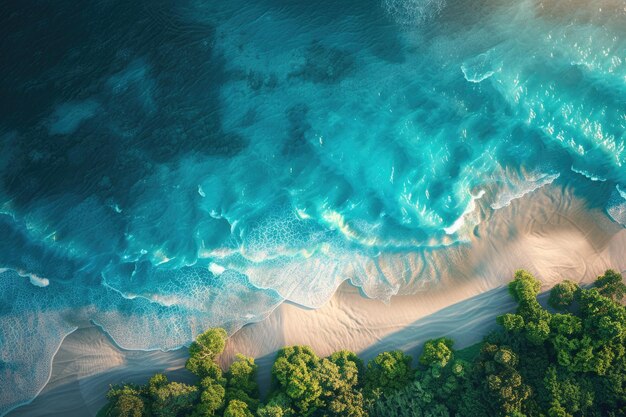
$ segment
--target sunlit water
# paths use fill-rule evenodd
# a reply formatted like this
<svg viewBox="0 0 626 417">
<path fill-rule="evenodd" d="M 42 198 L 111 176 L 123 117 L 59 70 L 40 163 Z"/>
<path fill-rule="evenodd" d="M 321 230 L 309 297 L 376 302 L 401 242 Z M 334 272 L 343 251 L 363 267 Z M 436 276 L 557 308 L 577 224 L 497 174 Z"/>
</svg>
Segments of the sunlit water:
<svg viewBox="0 0 626 417">
<path fill-rule="evenodd" d="M 50 361 L 63 336 L 88 319 L 103 327 L 121 346 L 138 349 L 172 348 L 189 342 L 200 331 L 215 324 L 233 330 L 264 317 L 285 299 L 310 307 L 320 306 L 345 279 L 360 287 L 367 296 L 386 299 L 409 284 L 437 280 L 437 274 L 414 269 L 403 254 L 467 243 L 477 220 L 472 214 L 478 202 L 494 211 L 555 180 L 577 184 L 580 195 L 620 224 L 626 224 L 626 5 L 621 1 L 445 1 L 433 0 L 309 1 L 267 0 L 249 1 L 157 0 L 80 2 L 24 0 L 3 6 L 0 24 L 1 71 L 0 76 L 0 235 L 0 414 L 33 397 L 47 380 Z"/>
</svg>

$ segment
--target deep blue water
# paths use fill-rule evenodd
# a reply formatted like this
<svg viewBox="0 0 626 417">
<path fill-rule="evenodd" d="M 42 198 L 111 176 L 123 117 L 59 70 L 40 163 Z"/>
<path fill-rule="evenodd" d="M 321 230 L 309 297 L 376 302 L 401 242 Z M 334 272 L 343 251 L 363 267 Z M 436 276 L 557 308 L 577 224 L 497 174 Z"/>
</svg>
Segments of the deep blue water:
<svg viewBox="0 0 626 417">
<path fill-rule="evenodd" d="M 263 317 L 285 299 L 315 308 L 327 300 L 342 281 L 349 279 L 369 296 L 387 298 L 405 283 L 428 279 L 406 262 L 403 253 L 466 243 L 474 225 L 464 216 L 479 198 L 493 211 L 554 180 L 573 184 L 583 198 L 619 223 L 626 224 L 626 7 L 622 1 L 512 1 L 426 0 L 314 1 L 111 0 L 90 2 L 25 0 L 4 3 L 0 12 L 0 168 L 0 394 L 0 414 L 34 396 L 47 380 L 51 358 L 64 335 L 89 319 L 104 328 L 121 346 L 139 349 L 172 348 L 187 343 L 202 329 L 217 324 L 232 330 Z"/>
</svg>

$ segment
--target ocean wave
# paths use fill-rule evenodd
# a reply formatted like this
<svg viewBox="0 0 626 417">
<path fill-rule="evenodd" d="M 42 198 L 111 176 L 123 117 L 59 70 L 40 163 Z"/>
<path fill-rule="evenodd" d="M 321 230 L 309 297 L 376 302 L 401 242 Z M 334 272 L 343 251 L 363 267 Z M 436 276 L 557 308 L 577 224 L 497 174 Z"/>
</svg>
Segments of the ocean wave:
<svg viewBox="0 0 626 417">
<path fill-rule="evenodd" d="M 578 169 L 573 166 L 571 168 L 572 171 L 585 177 L 591 180 L 592 181 L 596 181 L 603 182 L 607 181 L 607 179 L 603 177 L 593 174 L 583 169 Z"/>
<path fill-rule="evenodd" d="M 626 227 L 626 190 L 616 184 L 616 187 L 607 206 L 607 211 L 610 217 L 615 221 Z"/>
<path fill-rule="evenodd" d="M 491 206 L 492 209 L 497 210 L 508 206 L 513 200 L 518 199 L 530 193 L 555 181 L 561 175 L 558 173 L 534 173 L 524 178 L 520 181 L 510 182 L 498 192 L 497 196 Z"/>
</svg>

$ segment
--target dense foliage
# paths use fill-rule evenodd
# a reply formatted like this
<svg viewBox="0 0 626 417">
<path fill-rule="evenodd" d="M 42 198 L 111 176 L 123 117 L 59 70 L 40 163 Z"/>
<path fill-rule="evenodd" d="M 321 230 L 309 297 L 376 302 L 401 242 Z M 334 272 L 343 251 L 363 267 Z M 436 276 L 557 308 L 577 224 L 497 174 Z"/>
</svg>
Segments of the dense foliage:
<svg viewBox="0 0 626 417">
<path fill-rule="evenodd" d="M 253 359 L 240 355 L 225 374 L 215 361 L 224 349 L 227 337 L 223 329 L 211 329 L 199 336 L 189 349 L 190 356 L 185 367 L 199 378 L 194 386 L 170 381 L 162 374 L 155 375 L 146 386 L 126 385 L 112 387 L 108 394 L 109 403 L 99 414 L 109 417 L 208 417 L 217 416 L 232 417 L 361 416 L 400 417 L 494 416 L 523 417 L 626 416 L 626 310 L 621 302 L 626 292 L 620 273 L 610 270 L 597 279 L 594 288 L 583 288 L 566 279 L 551 290 L 548 302 L 552 311 L 539 304 L 540 282 L 526 271 L 517 271 L 508 291 L 518 304 L 516 312 L 496 317 L 502 329 L 488 335 L 481 344 L 455 352 L 451 338 L 440 338 L 426 342 L 416 367 L 412 367 L 412 358 L 401 351 L 383 352 L 365 365 L 353 352 L 340 351 L 321 359 L 307 346 L 290 346 L 279 350 L 272 371 L 272 384 L 268 396 L 261 404 L 256 377 L 257 368 Z"/>
</svg>

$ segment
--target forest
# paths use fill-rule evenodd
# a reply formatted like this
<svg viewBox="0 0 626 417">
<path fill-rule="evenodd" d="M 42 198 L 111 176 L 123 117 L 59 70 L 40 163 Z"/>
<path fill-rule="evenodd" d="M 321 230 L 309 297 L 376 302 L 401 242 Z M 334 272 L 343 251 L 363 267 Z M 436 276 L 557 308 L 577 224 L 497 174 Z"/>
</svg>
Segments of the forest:
<svg viewBox="0 0 626 417">
<path fill-rule="evenodd" d="M 307 346 L 287 346 L 278 352 L 273 366 L 271 387 L 265 398 L 260 398 L 255 359 L 239 355 L 226 372 L 215 362 L 227 344 L 227 334 L 223 329 L 213 328 L 200 335 L 190 346 L 186 368 L 197 377 L 197 382 L 191 385 L 170 381 L 162 374 L 155 374 L 146 385 L 123 384 L 111 387 L 107 395 L 108 403 L 99 413 L 97 417 L 293 417 L 297 416 L 398 417 L 499 416 L 511 417 L 626 416 L 626 309 L 621 303 L 626 291 L 621 274 L 609 269 L 590 286 L 584 287 L 565 279 L 551 289 L 546 307 L 537 300 L 542 284 L 528 272 L 519 269 L 507 288 L 517 304 L 517 311 L 496 317 L 499 328 L 485 337 L 479 344 L 455 351 L 453 340 L 447 336 L 427 341 L 417 360 L 399 350 L 383 352 L 366 364 L 354 352 L 342 350 L 322 359 Z"/>
</svg>

